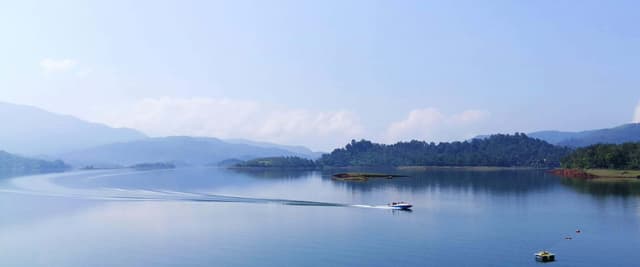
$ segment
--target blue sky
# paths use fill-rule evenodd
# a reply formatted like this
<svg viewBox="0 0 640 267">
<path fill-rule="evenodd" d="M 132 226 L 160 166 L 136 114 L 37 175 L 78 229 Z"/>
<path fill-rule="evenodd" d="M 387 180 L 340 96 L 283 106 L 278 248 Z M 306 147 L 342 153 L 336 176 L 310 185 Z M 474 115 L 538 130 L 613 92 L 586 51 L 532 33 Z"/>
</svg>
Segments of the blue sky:
<svg viewBox="0 0 640 267">
<path fill-rule="evenodd" d="M 640 34 L 637 1 L 203 1 L 49 1 L 45 2 L 15 1 L 0 5 L 0 101 L 33 105 L 49 110 L 115 126 L 133 127 L 151 135 L 193 135 L 251 139 L 303 145 L 322 150 L 342 145 L 352 138 L 368 138 L 382 142 L 413 139 L 433 141 L 460 140 L 477 134 L 554 129 L 579 130 L 614 126 L 640 119 L 640 74 Z"/>
</svg>

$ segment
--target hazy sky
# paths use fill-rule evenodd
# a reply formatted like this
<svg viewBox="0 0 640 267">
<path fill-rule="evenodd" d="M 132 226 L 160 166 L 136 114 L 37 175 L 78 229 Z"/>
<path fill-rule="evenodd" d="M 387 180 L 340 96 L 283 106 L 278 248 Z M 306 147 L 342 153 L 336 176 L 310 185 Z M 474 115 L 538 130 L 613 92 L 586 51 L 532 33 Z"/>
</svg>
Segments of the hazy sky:
<svg viewBox="0 0 640 267">
<path fill-rule="evenodd" d="M 640 1 L 300 1 L 58 1 L 0 3 L 0 101 L 33 105 L 49 110 L 115 126 L 132 127 L 154 136 L 191 135 L 251 139 L 303 145 L 323 150 L 342 145 L 352 138 L 368 138 L 382 142 L 413 139 L 433 141 L 459 140 L 478 134 L 552 129 L 577 130 L 607 127 L 640 120 Z"/>
</svg>

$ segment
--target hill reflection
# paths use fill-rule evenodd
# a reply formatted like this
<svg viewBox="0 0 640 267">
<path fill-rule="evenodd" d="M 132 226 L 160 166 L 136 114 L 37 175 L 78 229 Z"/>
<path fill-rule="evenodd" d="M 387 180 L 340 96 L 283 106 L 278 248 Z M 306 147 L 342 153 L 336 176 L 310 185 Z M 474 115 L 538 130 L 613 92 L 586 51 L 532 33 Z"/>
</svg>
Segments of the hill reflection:
<svg viewBox="0 0 640 267">
<path fill-rule="evenodd" d="M 598 197 L 613 196 L 620 196 L 625 197 L 636 196 L 640 196 L 640 181 L 598 181 L 578 179 L 562 178 L 560 182 L 578 192 L 593 195 Z"/>
<path fill-rule="evenodd" d="M 401 171 L 386 169 L 358 169 L 357 172 L 375 172 L 399 174 L 410 176 L 405 178 L 383 179 L 371 179 L 364 182 L 335 180 L 331 178 L 332 174 L 339 171 L 312 171 L 277 169 L 233 169 L 235 173 L 247 175 L 254 178 L 267 179 L 284 179 L 291 180 L 314 177 L 318 177 L 329 182 L 335 186 L 354 191 L 361 191 L 365 192 L 390 188 L 399 190 L 416 192 L 438 190 L 465 191 L 476 193 L 507 194 L 524 194 L 534 192 L 542 192 L 557 186 L 564 186 L 581 193 L 589 194 L 597 197 L 610 196 L 640 196 L 640 181 L 621 181 L 609 182 L 562 178 L 549 174 L 542 170 L 497 170 L 483 171 L 459 169 L 435 169 L 423 171 Z"/>
<path fill-rule="evenodd" d="M 459 191 L 465 191 L 473 193 L 512 194 L 523 194 L 538 191 L 547 190 L 558 184 L 557 179 L 540 171 L 515 171 L 511 170 L 505 171 L 479 171 L 457 170 L 430 170 L 426 171 L 398 172 L 398 173 L 410 176 L 406 178 L 398 178 L 390 180 L 382 179 L 376 179 L 365 182 L 348 182 L 333 180 L 334 182 L 347 187 L 352 190 L 360 190 L 367 191 L 385 187 L 393 187 L 399 190 L 422 191 L 442 190 Z"/>
<path fill-rule="evenodd" d="M 330 177 L 336 171 L 309 171 L 262 169 L 236 169 L 233 171 L 258 178 L 279 179 L 295 179 L 312 176 L 319 176 L 324 180 L 330 181 L 334 186 L 343 187 L 353 191 L 368 191 L 392 188 L 397 190 L 420 191 L 445 190 L 466 191 L 481 193 L 506 194 L 523 194 L 531 192 L 547 190 L 559 184 L 558 178 L 539 170 L 504 170 L 482 171 L 456 170 L 443 169 L 422 171 L 403 171 L 378 169 L 372 170 L 361 169 L 357 171 L 380 172 L 399 174 L 410 176 L 405 178 L 383 179 L 371 179 L 364 182 L 335 180 Z"/>
</svg>

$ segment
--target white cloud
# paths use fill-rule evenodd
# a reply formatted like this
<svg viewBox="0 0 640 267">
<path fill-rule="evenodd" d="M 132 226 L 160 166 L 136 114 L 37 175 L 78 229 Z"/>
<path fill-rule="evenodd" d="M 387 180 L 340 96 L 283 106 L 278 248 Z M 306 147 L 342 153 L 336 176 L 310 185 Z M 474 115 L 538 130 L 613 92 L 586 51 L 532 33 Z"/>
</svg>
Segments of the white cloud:
<svg viewBox="0 0 640 267">
<path fill-rule="evenodd" d="M 478 128 L 489 116 L 489 112 L 482 110 L 466 110 L 460 113 L 450 115 L 444 114 L 437 109 L 433 108 L 425 108 L 412 110 L 405 119 L 393 123 L 388 127 L 385 138 L 387 142 L 407 141 L 412 139 L 432 141 L 445 141 L 460 140 L 470 138 L 476 135 Z"/>
<path fill-rule="evenodd" d="M 154 136 L 184 135 L 217 137 L 222 138 L 244 138 L 291 144 L 299 144 L 308 145 L 316 149 L 327 149 L 347 143 L 350 139 L 360 137 L 363 130 L 358 118 L 354 113 L 344 110 L 322 112 L 269 106 L 258 102 L 220 98 L 174 98 L 165 97 L 143 99 L 124 112 L 107 119 L 108 123 L 117 126 L 135 128 Z"/>
<path fill-rule="evenodd" d="M 45 58 L 47 59 L 43 59 L 40 63 L 40 66 L 45 74 L 57 73 L 62 72 L 66 72 L 72 69 L 78 65 L 78 61 L 71 59 L 62 59 L 58 60 L 49 58 Z"/>
<path fill-rule="evenodd" d="M 634 119 L 633 122 L 638 123 L 640 123 L 640 102 L 639 102 L 635 109 Z"/>
<path fill-rule="evenodd" d="M 489 114 L 488 112 L 484 110 L 466 110 L 461 113 L 452 115 L 451 117 L 451 121 L 457 124 L 462 124 L 475 123 L 483 120 L 490 115 Z"/>
<path fill-rule="evenodd" d="M 79 77 L 85 77 L 91 74 L 92 72 L 92 70 L 90 69 L 81 69 L 76 72 L 76 75 Z"/>
<path fill-rule="evenodd" d="M 254 101 L 223 98 L 182 98 L 162 97 L 160 98 L 147 98 L 134 103 L 127 108 L 100 121 L 116 126 L 138 129 L 152 136 L 169 136 L 176 135 L 205 136 L 221 138 L 242 138 L 280 143 L 305 145 L 317 150 L 329 151 L 334 148 L 343 146 L 352 139 L 371 138 L 389 143 L 414 139 L 432 141 L 442 141 L 463 140 L 479 134 L 489 115 L 488 111 L 472 109 L 453 114 L 445 114 L 434 108 L 414 109 L 404 119 L 390 124 L 386 130 L 376 134 L 366 131 L 357 114 L 347 110 L 315 111 L 307 109 L 296 109 L 270 105 Z"/>
</svg>

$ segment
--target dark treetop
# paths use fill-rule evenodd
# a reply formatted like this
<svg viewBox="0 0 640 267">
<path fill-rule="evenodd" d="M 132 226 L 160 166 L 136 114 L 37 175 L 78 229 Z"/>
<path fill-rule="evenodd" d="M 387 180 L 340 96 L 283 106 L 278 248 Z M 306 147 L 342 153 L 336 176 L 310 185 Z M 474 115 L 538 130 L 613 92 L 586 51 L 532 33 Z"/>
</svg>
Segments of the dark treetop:
<svg viewBox="0 0 640 267">
<path fill-rule="evenodd" d="M 640 143 L 627 143 L 623 144 L 600 144 L 578 149 L 562 160 L 562 167 L 567 168 L 580 168 L 589 169 L 593 168 L 616 169 L 640 169 Z"/>
</svg>

